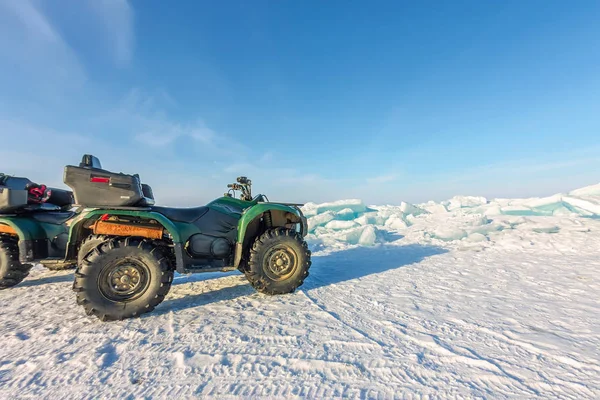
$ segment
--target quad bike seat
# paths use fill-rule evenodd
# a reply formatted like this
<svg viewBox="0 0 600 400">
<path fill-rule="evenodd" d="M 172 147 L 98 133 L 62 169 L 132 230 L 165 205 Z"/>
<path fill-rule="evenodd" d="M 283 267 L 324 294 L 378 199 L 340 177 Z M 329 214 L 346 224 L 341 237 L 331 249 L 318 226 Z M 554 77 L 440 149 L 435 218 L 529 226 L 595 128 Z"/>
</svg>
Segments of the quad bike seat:
<svg viewBox="0 0 600 400">
<path fill-rule="evenodd" d="M 49 212 L 37 213 L 32 215 L 33 219 L 44 223 L 48 223 L 57 225 L 61 225 L 71 218 L 76 213 L 68 211 L 66 212 Z"/>
<path fill-rule="evenodd" d="M 208 206 L 204 206 L 192 208 L 175 208 L 154 206 L 150 208 L 154 211 L 163 215 L 171 220 L 181 222 L 191 223 L 197 220 L 206 214 L 209 210 Z"/>
</svg>

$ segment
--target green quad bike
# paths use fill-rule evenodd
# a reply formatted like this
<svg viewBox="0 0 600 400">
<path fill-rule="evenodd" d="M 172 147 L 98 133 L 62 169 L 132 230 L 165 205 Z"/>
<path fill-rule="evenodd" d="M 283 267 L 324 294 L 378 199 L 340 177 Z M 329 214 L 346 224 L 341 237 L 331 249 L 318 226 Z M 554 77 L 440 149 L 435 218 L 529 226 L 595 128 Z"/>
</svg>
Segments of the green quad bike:
<svg viewBox="0 0 600 400">
<path fill-rule="evenodd" d="M 65 254 L 68 242 L 69 232 L 68 222 L 77 215 L 72 209 L 73 197 L 72 192 L 60 189 L 50 188 L 35 183 L 26 178 L 10 176 L 0 173 L 0 290 L 15 286 L 25 279 L 33 265 L 39 263 L 52 270 L 59 270 L 75 267 L 77 260 L 65 260 Z M 99 238 L 87 241 L 82 248 L 80 243 L 77 250 L 87 251 L 99 243 Z"/>
<path fill-rule="evenodd" d="M 93 315 L 104 321 L 136 317 L 153 310 L 166 296 L 171 286 L 175 272 L 182 274 L 205 272 L 240 270 L 257 291 L 270 295 L 290 293 L 300 286 L 308 275 L 311 264 L 311 253 L 304 239 L 308 231 L 306 218 L 298 207 L 302 204 L 270 203 L 264 195 L 251 196 L 251 180 L 240 176 L 236 183 L 228 185 L 228 193 L 204 206 L 193 208 L 173 208 L 154 206 L 150 187 L 141 185 L 138 175 L 117 174 L 102 169 L 98 159 L 88 154 L 80 166 L 65 166 L 64 181 L 73 191 L 75 204 L 81 208 L 71 224 L 65 261 L 79 258 L 73 285 L 78 304 L 82 306 L 88 315 Z M 237 191 L 242 192 L 239 199 L 234 196 Z"/>
</svg>

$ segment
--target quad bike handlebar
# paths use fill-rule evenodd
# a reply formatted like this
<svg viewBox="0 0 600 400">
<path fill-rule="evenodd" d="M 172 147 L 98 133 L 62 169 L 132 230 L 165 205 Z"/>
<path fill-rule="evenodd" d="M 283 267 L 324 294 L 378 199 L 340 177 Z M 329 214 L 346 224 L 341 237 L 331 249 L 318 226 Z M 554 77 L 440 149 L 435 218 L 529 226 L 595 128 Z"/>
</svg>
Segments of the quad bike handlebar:
<svg viewBox="0 0 600 400">
<path fill-rule="evenodd" d="M 237 178 L 237 183 L 228 184 L 227 187 L 230 190 L 226 194 L 226 196 L 231 196 L 230 192 L 233 191 L 235 195 L 235 191 L 241 191 L 240 200 L 250 201 L 252 200 L 251 187 L 252 184 L 250 179 L 246 177 L 242 176 Z"/>
<path fill-rule="evenodd" d="M 241 176 L 237 178 L 237 182 L 244 185 L 247 184 L 247 185 L 251 185 L 251 180 L 244 176 Z"/>
</svg>

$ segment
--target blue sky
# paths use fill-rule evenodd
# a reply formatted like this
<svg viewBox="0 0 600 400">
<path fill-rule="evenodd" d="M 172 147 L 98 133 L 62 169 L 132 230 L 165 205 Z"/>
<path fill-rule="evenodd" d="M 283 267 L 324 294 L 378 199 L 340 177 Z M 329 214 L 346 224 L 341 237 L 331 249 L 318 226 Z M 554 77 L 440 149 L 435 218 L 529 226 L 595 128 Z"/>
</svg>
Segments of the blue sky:
<svg viewBox="0 0 600 400">
<path fill-rule="evenodd" d="M 252 177 L 255 190 L 281 201 L 323 201 L 358 197 L 371 204 L 440 200 L 459 194 L 505 197 L 546 195 L 600 182 L 600 3 L 596 1 L 415 2 L 303 1 L 232 1 L 228 2 L 136 0 L 60 1 L 0 0 L 0 171 L 62 186 L 62 166 L 77 163 L 84 152 L 98 155 L 107 169 L 137 173 L 152 186 L 160 203 L 175 205 L 201 204 L 222 194 L 226 184 L 242 173 Z"/>
</svg>

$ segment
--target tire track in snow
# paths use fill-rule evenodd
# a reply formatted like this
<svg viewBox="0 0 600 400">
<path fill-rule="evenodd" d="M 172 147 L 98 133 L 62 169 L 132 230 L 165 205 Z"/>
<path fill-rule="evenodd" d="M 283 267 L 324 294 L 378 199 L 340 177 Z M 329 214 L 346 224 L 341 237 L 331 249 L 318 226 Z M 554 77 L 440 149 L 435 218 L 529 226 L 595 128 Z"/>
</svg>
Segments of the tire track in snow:
<svg viewBox="0 0 600 400">
<path fill-rule="evenodd" d="M 485 369 L 496 374 L 501 373 L 500 377 L 504 376 L 514 381 L 528 389 L 530 393 L 540 395 L 539 391 L 527 384 L 523 378 L 509 372 L 495 360 L 481 356 L 471 349 L 465 348 L 472 355 L 461 354 L 451 346 L 443 342 L 437 335 L 419 331 L 415 331 L 411 336 L 406 329 L 400 329 L 388 322 L 389 329 L 395 330 L 407 340 L 417 344 L 440 355 L 440 361 L 445 362 L 460 362 L 475 367 Z M 415 333 L 421 334 L 422 338 L 416 338 Z"/>
<path fill-rule="evenodd" d="M 548 351 L 539 348 L 530 343 L 510 337 L 510 333 L 501 334 L 485 327 L 474 324 L 470 324 L 461 320 L 453 320 L 453 322 L 459 325 L 476 329 L 487 335 L 510 344 L 520 347 L 533 354 L 540 355 L 553 359 L 565 365 L 580 369 L 590 369 L 596 372 L 600 372 L 600 365 L 593 362 L 582 362 L 567 356 L 556 355 Z"/>
<path fill-rule="evenodd" d="M 541 356 L 558 362 L 569 371 L 571 366 L 578 369 L 584 369 L 589 366 L 593 371 L 597 371 L 597 365 L 582 363 L 567 357 L 555 355 L 550 352 L 539 348 L 530 343 L 512 338 L 508 332 L 499 333 L 480 325 L 456 319 L 450 320 L 457 325 L 461 326 L 467 331 L 473 331 L 480 332 L 485 337 L 490 337 L 495 339 L 501 344 L 507 344 L 512 345 L 524 350 L 529 354 L 537 356 L 537 360 Z M 550 376 L 545 373 L 544 367 L 540 366 L 538 368 L 520 365 L 520 367 L 535 372 L 540 380 L 530 381 L 528 384 L 531 388 L 536 390 L 550 391 L 556 394 L 561 393 L 576 399 L 589 397 L 593 398 L 595 394 L 594 390 L 579 382 L 575 382 L 562 378 L 558 375 Z M 475 350 L 467 347 L 463 347 L 464 350 L 468 351 L 477 357 L 496 363 L 501 369 L 502 367 L 499 362 L 489 357 L 484 357 Z M 515 362 L 504 361 L 506 363 L 515 366 Z M 549 345 L 550 348 L 558 350 L 558 347 Z M 510 346 L 507 352 L 510 355 Z M 536 385 L 541 389 L 535 389 Z"/>
<path fill-rule="evenodd" d="M 368 340 L 377 344 L 380 348 L 384 357 L 392 359 L 397 354 L 396 347 L 398 343 L 403 343 L 402 339 L 398 341 L 398 336 L 421 347 L 434 352 L 440 355 L 439 361 L 461 362 L 470 366 L 487 370 L 495 374 L 495 379 L 489 381 L 500 385 L 499 389 L 506 390 L 513 382 L 525 389 L 528 394 L 538 395 L 540 391 L 530 386 L 521 378 L 508 372 L 501 366 L 487 359 L 470 355 L 460 354 L 449 346 L 443 345 L 436 335 L 419 331 L 414 332 L 427 336 L 430 340 L 421 340 L 409 334 L 408 327 L 402 323 L 378 319 L 373 313 L 365 315 L 372 317 L 380 328 L 378 335 L 384 334 L 386 341 L 374 339 L 372 335 L 348 322 L 335 312 L 330 311 L 315 298 L 307 293 L 303 294 L 319 309 L 353 331 L 357 332 Z M 426 385 L 427 381 L 422 379 L 422 369 L 408 368 L 406 374 L 390 373 L 399 383 L 404 382 L 408 379 Z M 365 314 L 359 312 L 354 315 L 354 322 L 363 318 Z M 480 380 L 484 391 L 489 390 L 488 383 Z M 389 337 L 390 332 L 395 332 L 397 337 Z M 338 297 L 336 302 L 346 303 Z M 341 306 L 344 311 L 351 308 Z"/>
<path fill-rule="evenodd" d="M 317 300 L 304 291 L 301 292 L 305 297 L 321 311 L 325 313 L 338 322 L 344 326 L 355 332 L 366 339 L 370 342 L 377 345 L 382 349 L 384 349 L 388 346 L 383 342 L 378 340 L 372 337 L 365 332 L 349 324 L 343 320 L 339 315 L 334 312 L 328 311 L 326 307 L 318 302 Z"/>
</svg>

